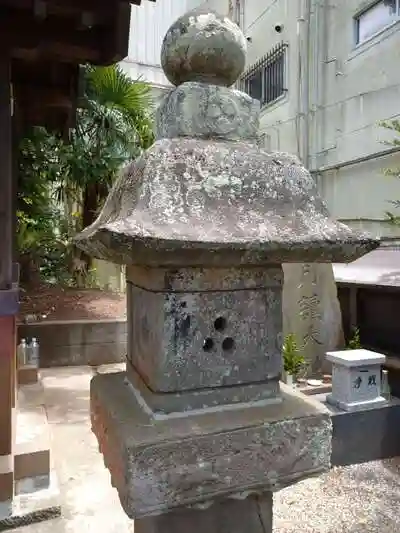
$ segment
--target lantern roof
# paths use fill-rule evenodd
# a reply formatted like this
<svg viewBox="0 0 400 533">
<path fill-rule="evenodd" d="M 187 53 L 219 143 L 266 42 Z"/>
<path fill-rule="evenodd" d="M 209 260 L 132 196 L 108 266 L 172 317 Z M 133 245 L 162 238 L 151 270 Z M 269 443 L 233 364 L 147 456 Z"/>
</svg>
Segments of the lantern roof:
<svg viewBox="0 0 400 533">
<path fill-rule="evenodd" d="M 123 171 L 112 191 L 97 221 L 78 236 L 77 244 L 88 253 L 96 257 L 123 264 L 179 266 L 229 266 L 271 264 L 291 262 L 350 262 L 378 246 L 379 241 L 363 233 L 355 231 L 332 218 L 318 193 L 315 182 L 296 157 L 287 154 L 264 151 L 257 145 L 259 105 L 247 95 L 229 87 L 238 79 L 245 65 L 246 41 L 240 29 L 228 19 L 207 8 L 198 8 L 178 19 L 167 32 L 162 49 L 162 64 L 167 77 L 177 85 L 165 98 L 158 110 L 156 124 L 156 143 Z"/>
</svg>

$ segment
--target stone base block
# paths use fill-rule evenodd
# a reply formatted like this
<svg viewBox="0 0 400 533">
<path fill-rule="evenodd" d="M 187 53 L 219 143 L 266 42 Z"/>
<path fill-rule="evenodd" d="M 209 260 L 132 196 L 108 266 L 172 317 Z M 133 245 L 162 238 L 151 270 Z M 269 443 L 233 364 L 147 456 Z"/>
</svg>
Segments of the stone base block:
<svg viewBox="0 0 400 533">
<path fill-rule="evenodd" d="M 47 417 L 43 405 L 43 387 L 39 382 L 19 387 L 16 418 L 16 432 L 14 456 L 14 497 L 7 502 L 0 504 L 0 531 L 20 527 L 56 517 L 61 514 L 60 495 L 57 477 L 50 464 L 50 447 L 51 437 Z"/>
<path fill-rule="evenodd" d="M 339 408 L 345 411 L 351 412 L 356 411 L 361 411 L 370 408 L 381 406 L 386 404 L 387 400 L 383 397 L 380 396 L 371 400 L 347 403 L 339 400 L 332 395 L 328 395 L 326 399 L 327 403 Z"/>
<path fill-rule="evenodd" d="M 274 491 L 305 478 L 326 471 L 330 468 L 331 444 L 331 421 L 328 410 L 318 402 L 282 385 L 282 403 L 275 405 L 262 406 L 249 404 L 230 411 L 222 406 L 210 412 L 167 417 L 160 419 L 153 418 L 139 403 L 124 372 L 95 376 L 91 383 L 91 408 L 92 428 L 98 439 L 105 463 L 110 470 L 113 486 L 117 488 L 122 506 L 129 517 L 136 518 L 158 515 L 172 509 L 211 501 Z"/>
<path fill-rule="evenodd" d="M 138 398 L 143 407 L 156 416 L 168 415 L 174 413 L 187 412 L 220 406 L 237 405 L 238 403 L 255 402 L 263 402 L 264 404 L 281 403 L 281 398 L 279 392 L 279 380 L 256 384 L 208 389 L 178 393 L 155 393 L 151 391 L 133 366 L 127 361 L 127 376 L 134 388 Z"/>
<path fill-rule="evenodd" d="M 251 497 L 243 500 L 224 500 L 216 502 L 206 509 L 180 509 L 163 515 L 148 517 L 135 521 L 135 533 L 244 533 L 272 533 L 272 509 L 273 503 L 272 492 L 264 495 Z"/>
</svg>

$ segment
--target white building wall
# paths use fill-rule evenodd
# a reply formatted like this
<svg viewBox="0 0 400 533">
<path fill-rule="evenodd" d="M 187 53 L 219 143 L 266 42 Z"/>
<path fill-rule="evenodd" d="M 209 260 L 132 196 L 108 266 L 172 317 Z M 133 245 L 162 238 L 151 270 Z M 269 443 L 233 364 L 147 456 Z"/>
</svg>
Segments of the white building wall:
<svg viewBox="0 0 400 533">
<path fill-rule="evenodd" d="M 324 68 L 324 90 L 321 97 L 322 121 L 320 144 L 314 148 L 316 168 L 330 166 L 377 154 L 388 148 L 381 142 L 393 136 L 378 125 L 380 121 L 400 117 L 400 71 L 398 67 L 400 56 L 400 22 L 388 27 L 368 41 L 356 47 L 354 18 L 363 8 L 374 3 L 361 0 L 336 0 L 325 8 L 326 44 L 326 54 Z M 400 168 L 400 154 L 381 157 L 319 174 L 319 183 L 329 208 L 335 216 L 349 223 L 363 227 L 384 236 L 400 235 L 400 231 L 384 221 L 386 211 L 390 210 L 389 200 L 400 198 L 400 180 L 382 176 L 385 168 Z"/>
<path fill-rule="evenodd" d="M 291 0 L 266 0 L 262 2 L 258 0 L 241 0 L 244 23 L 242 29 L 248 41 L 246 70 L 256 63 L 261 59 L 279 43 L 284 42 L 288 44 L 286 70 L 288 94 L 276 103 L 265 107 L 261 112 L 260 121 L 260 133 L 264 136 L 266 149 L 288 151 L 298 154 L 300 149 L 300 134 L 301 122 L 298 118 L 297 98 L 298 90 L 298 80 L 297 76 L 298 62 L 298 53 L 301 36 L 299 30 L 298 20 L 302 12 L 302 2 Z M 228 15 L 236 5 L 236 0 L 209 0 L 204 3 L 219 12 Z M 283 24 L 283 30 L 280 34 L 274 30 L 274 25 Z"/>
<path fill-rule="evenodd" d="M 253 65 L 281 41 L 288 43 L 287 64 L 287 95 L 274 104 L 266 106 L 261 112 L 260 127 L 267 149 L 288 151 L 297 154 L 314 173 L 321 191 L 332 215 L 352 225 L 370 230 L 384 237 L 400 235 L 400 230 L 385 222 L 385 212 L 391 209 L 389 200 L 400 199 L 400 180 L 382 176 L 385 168 L 400 168 L 400 153 L 377 159 L 373 157 L 389 147 L 381 143 L 393 136 L 379 126 L 379 121 L 400 117 L 400 20 L 365 43 L 356 47 L 354 15 L 375 2 L 369 0 L 242 0 L 244 15 L 243 31 L 249 40 L 247 67 Z M 208 0 L 205 4 L 227 15 L 236 0 Z M 371 155 L 371 160 L 341 167 L 341 164 Z M 282 33 L 277 33 L 274 29 L 277 24 L 283 25 Z"/>
<path fill-rule="evenodd" d="M 248 67 L 255 63 L 282 41 L 288 44 L 286 63 L 286 85 L 287 91 L 286 95 L 274 104 L 268 105 L 262 109 L 260 119 L 260 132 L 265 135 L 265 147 L 272 150 L 285 151 L 300 154 L 300 122 L 298 118 L 298 76 L 297 78 L 299 36 L 297 19 L 299 15 L 301 2 L 295 2 L 270 0 L 264 4 L 250 1 L 246 2 L 245 18 L 246 22 L 245 35 L 251 40 L 248 45 Z M 283 25 L 283 31 L 279 33 L 275 31 L 274 27 L 279 24 Z"/>
<path fill-rule="evenodd" d="M 163 38 L 171 24 L 181 15 L 200 4 L 202 0 L 158 0 L 154 2 L 142 2 L 141 6 L 131 6 L 131 17 L 129 47 L 128 57 L 121 64 L 122 68 L 134 79 L 140 78 L 152 84 L 154 88 L 154 95 L 157 100 L 171 86 L 162 70 L 160 63 L 160 55 Z"/>
</svg>

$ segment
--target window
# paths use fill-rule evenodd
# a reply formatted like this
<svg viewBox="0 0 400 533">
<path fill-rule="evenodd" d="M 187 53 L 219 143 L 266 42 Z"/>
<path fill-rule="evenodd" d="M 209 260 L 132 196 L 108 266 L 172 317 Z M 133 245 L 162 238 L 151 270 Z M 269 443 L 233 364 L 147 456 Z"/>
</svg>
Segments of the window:
<svg viewBox="0 0 400 533">
<path fill-rule="evenodd" d="M 260 61 L 246 72 L 241 78 L 239 82 L 239 89 L 250 95 L 251 97 L 260 101 L 262 106 L 264 106 L 273 102 L 286 93 L 285 82 L 285 66 L 287 45 L 283 43 L 278 45 Z"/>
<path fill-rule="evenodd" d="M 360 44 L 370 38 L 382 29 L 399 19 L 400 13 L 400 0 L 382 0 L 377 2 L 357 16 L 355 20 L 356 26 L 356 43 Z"/>
</svg>

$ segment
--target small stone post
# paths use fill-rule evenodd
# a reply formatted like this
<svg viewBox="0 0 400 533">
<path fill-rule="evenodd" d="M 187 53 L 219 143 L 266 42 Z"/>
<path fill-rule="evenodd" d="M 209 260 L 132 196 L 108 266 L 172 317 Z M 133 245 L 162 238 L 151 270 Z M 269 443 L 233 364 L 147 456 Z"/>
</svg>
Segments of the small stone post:
<svg viewBox="0 0 400 533">
<path fill-rule="evenodd" d="M 377 243 L 330 219 L 308 172 L 291 155 L 261 151 L 257 147 L 259 104 L 245 94 L 230 88 L 244 69 L 246 41 L 236 24 L 212 11 L 199 8 L 180 18 L 168 31 L 162 47 L 162 65 L 167 76 L 176 87 L 166 96 L 158 111 L 155 144 L 125 170 L 114 187 L 98 220 L 78 237 L 78 246 L 97 258 L 127 265 L 128 347 L 127 372 L 97 376 L 91 381 L 91 423 L 125 512 L 136 520 L 135 533 L 267 533 L 272 531 L 272 491 L 330 468 L 331 422 L 326 409 L 281 384 L 282 300 L 282 262 L 349 262 L 375 247 Z"/>
<path fill-rule="evenodd" d="M 385 404 L 387 401 L 381 394 L 381 367 L 385 362 L 385 356 L 365 349 L 357 349 L 333 352 L 327 352 L 327 358 L 332 364 L 332 394 L 327 396 L 327 402 L 346 411 L 356 411 Z"/>
</svg>

